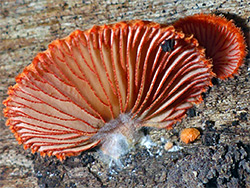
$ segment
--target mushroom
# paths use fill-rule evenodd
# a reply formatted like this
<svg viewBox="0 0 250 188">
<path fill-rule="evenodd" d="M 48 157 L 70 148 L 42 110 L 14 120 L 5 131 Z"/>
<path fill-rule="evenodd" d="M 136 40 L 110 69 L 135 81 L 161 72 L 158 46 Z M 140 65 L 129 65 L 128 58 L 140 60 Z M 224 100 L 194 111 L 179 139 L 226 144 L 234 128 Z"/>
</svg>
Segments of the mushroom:
<svg viewBox="0 0 250 188">
<path fill-rule="evenodd" d="M 140 127 L 149 126 L 159 128 L 168 128 L 185 116 L 186 111 L 195 104 L 202 101 L 201 94 L 211 83 L 211 79 L 214 75 L 211 69 L 211 62 L 205 58 L 204 49 L 199 46 L 197 40 L 178 31 L 172 26 L 167 26 L 147 21 L 135 20 L 108 25 L 97 26 L 85 31 L 76 30 L 67 37 L 63 39 L 53 41 L 46 51 L 37 54 L 32 63 L 24 69 L 22 73 L 16 77 L 16 84 L 8 89 L 9 97 L 2 103 L 5 105 L 4 114 L 7 119 L 6 123 L 15 135 L 19 143 L 24 145 L 24 149 L 31 148 L 32 152 L 39 152 L 43 155 L 54 155 L 62 160 L 68 156 L 77 155 L 81 152 L 99 145 L 104 153 L 116 158 L 128 151 L 131 146 L 138 140 Z"/>
<path fill-rule="evenodd" d="M 173 25 L 177 28 L 181 28 L 184 33 L 193 35 L 198 41 L 200 45 L 206 49 L 206 54 L 207 58 L 212 58 L 213 62 L 213 71 L 219 79 L 224 79 L 230 77 L 238 73 L 239 67 L 243 64 L 246 53 L 246 46 L 243 35 L 242 31 L 236 27 L 232 20 L 229 21 L 225 18 L 221 16 L 201 14 L 195 14 L 195 15 L 182 18 Z"/>
</svg>

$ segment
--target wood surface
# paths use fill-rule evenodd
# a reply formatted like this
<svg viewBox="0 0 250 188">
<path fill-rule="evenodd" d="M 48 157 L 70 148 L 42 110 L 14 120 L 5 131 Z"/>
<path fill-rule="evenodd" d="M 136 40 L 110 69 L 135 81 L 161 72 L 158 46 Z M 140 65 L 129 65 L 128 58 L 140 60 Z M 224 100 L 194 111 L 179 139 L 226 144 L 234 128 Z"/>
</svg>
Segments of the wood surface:
<svg viewBox="0 0 250 188">
<path fill-rule="evenodd" d="M 224 14 L 227 18 L 231 18 L 235 20 L 236 25 L 240 26 L 244 32 L 247 44 L 249 45 L 250 9 L 250 2 L 247 0 L 219 0 L 213 1 L 209 0 L 205 1 L 181 0 L 156 0 L 152 1 L 136 0 L 132 1 L 122 0 L 94 1 L 85 1 L 39 0 L 33 1 L 27 0 L 0 0 L 0 103 L 7 97 L 7 88 L 15 83 L 15 78 L 32 60 L 38 52 L 45 50 L 50 42 L 56 39 L 65 37 L 75 30 L 78 29 L 84 30 L 90 28 L 94 25 L 99 25 L 117 22 L 122 20 L 141 19 L 170 24 L 179 18 L 201 12 L 208 13 Z M 194 108 L 196 115 L 189 116 L 180 123 L 175 126 L 173 131 L 168 132 L 164 130 L 150 130 L 149 134 L 156 143 L 160 143 L 160 138 L 170 139 L 179 144 L 178 137 L 171 137 L 174 133 L 178 132 L 184 127 L 197 127 L 205 131 L 206 122 L 210 121 L 214 122 L 215 131 L 220 134 L 220 143 L 232 144 L 241 142 L 246 145 L 250 146 L 250 64 L 249 55 L 242 67 L 239 75 L 225 81 L 215 80 L 216 84 L 206 94 L 204 102 Z M 50 187 L 49 184 L 41 183 L 38 164 L 45 164 L 44 159 L 25 150 L 17 143 L 12 133 L 5 125 L 5 120 L 2 111 L 4 105 L 0 104 L 0 187 Z M 64 176 L 62 183 L 58 186 L 67 187 L 73 178 L 76 187 L 85 187 L 85 186 L 96 187 L 103 186 L 112 187 L 112 181 L 104 178 L 102 175 L 98 175 L 98 170 L 106 171 L 108 167 L 104 166 L 98 166 L 99 163 L 97 159 L 93 164 L 89 164 L 88 168 L 85 167 L 68 169 L 65 165 L 60 172 Z M 202 141 L 198 141 L 192 145 L 181 145 L 188 149 L 194 147 L 206 147 Z M 138 154 L 137 149 L 130 154 L 135 156 Z M 141 187 L 132 181 L 132 187 Z M 141 174 L 143 172 L 138 170 L 135 173 Z M 80 177 L 85 177 L 85 179 L 80 181 Z M 129 186 L 125 183 L 119 186 Z M 92 156 L 92 152 L 85 154 Z M 166 176 L 164 181 L 158 180 L 166 183 Z M 225 130 L 225 126 L 230 128 Z M 145 176 L 145 180 L 150 178 Z M 164 160 L 162 157 L 158 160 Z M 79 173 L 83 175 L 78 177 Z M 57 168 L 61 168 L 60 164 Z M 91 186 L 90 182 L 94 182 Z M 147 184 L 149 188 L 151 184 Z"/>
</svg>

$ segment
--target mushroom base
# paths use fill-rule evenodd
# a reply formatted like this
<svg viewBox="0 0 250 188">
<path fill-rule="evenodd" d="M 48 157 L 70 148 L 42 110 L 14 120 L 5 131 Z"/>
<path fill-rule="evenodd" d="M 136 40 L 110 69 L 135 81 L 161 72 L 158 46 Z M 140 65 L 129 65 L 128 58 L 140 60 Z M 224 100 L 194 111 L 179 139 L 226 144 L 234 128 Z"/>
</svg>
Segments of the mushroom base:
<svg viewBox="0 0 250 188">
<path fill-rule="evenodd" d="M 105 124 L 92 139 L 97 140 L 101 140 L 101 144 L 100 149 L 104 155 L 108 156 L 112 160 L 117 161 L 121 155 L 128 153 L 131 148 L 143 137 L 143 132 L 139 131 L 140 127 L 141 129 L 140 123 L 133 119 L 134 120 L 132 120 L 130 115 L 126 114 L 121 114 L 117 119 L 113 120 L 108 123 Z"/>
</svg>

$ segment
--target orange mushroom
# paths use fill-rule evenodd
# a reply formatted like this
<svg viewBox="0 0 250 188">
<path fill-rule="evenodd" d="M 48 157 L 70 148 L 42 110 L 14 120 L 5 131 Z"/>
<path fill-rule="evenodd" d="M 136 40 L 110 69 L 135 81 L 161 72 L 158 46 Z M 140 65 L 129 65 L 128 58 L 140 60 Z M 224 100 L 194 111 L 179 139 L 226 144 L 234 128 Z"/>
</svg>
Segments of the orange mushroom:
<svg viewBox="0 0 250 188">
<path fill-rule="evenodd" d="M 121 22 L 111 25 L 95 26 L 91 29 L 84 31 L 76 30 L 64 39 L 53 41 L 47 50 L 37 55 L 31 65 L 27 66 L 20 75 L 16 76 L 16 84 L 8 90 L 9 97 L 3 102 L 6 107 L 3 112 L 8 119 L 6 123 L 14 133 L 19 143 L 24 145 L 24 149 L 31 148 L 32 152 L 39 152 L 43 155 L 55 155 L 61 160 L 68 156 L 76 155 L 83 151 L 94 147 L 100 144 L 104 153 L 116 158 L 123 154 L 137 138 L 138 129 L 144 126 L 150 126 L 160 128 L 169 128 L 183 117 L 188 109 L 201 101 L 201 94 L 211 83 L 210 79 L 214 76 L 211 70 L 211 64 L 209 60 L 205 59 L 204 50 L 193 37 L 187 37 L 181 32 L 177 32 L 173 26 L 164 26 L 153 22 L 134 20 L 136 21 Z"/>
<path fill-rule="evenodd" d="M 206 56 L 213 59 L 213 71 L 218 78 L 224 79 L 232 76 L 238 72 L 239 67 L 243 64 L 246 53 L 246 46 L 243 35 L 242 31 L 236 27 L 232 20 L 229 21 L 225 18 L 221 16 L 201 14 L 197 14 L 195 15 L 186 17 L 179 20 L 173 25 L 177 28 L 181 28 L 184 33 L 193 35 L 198 41 L 200 45 L 206 49 Z"/>
</svg>

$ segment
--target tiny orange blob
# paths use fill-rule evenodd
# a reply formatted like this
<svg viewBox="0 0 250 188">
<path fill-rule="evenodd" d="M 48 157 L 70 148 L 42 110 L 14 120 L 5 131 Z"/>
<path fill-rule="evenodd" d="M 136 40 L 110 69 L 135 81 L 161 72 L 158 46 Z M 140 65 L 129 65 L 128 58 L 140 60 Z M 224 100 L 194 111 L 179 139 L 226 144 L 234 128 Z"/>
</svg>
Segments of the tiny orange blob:
<svg viewBox="0 0 250 188">
<path fill-rule="evenodd" d="M 172 142 L 168 142 L 164 145 L 164 149 L 167 151 L 171 149 L 172 147 L 173 149 L 173 143 Z"/>
<path fill-rule="evenodd" d="M 200 137 L 200 131 L 198 129 L 194 128 L 186 128 L 182 130 L 180 136 L 181 141 L 187 144 L 194 141 L 198 138 Z"/>
</svg>

